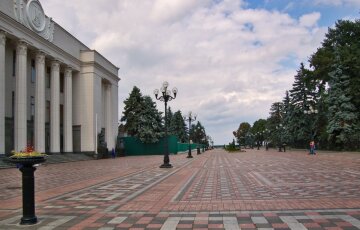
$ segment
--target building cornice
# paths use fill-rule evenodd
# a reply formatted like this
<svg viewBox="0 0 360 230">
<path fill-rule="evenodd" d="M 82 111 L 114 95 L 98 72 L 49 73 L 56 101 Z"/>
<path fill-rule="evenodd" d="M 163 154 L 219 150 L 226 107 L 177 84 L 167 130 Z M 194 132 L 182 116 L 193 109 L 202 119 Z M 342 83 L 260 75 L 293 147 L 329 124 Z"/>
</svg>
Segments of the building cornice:
<svg viewBox="0 0 360 230">
<path fill-rule="evenodd" d="M 117 82 L 121 80 L 118 76 L 118 75 L 113 74 L 112 72 L 105 68 L 101 65 L 98 63 L 94 61 L 90 61 L 86 62 L 82 62 L 81 67 L 94 67 L 96 69 L 102 70 L 101 71 L 106 73 L 106 76 L 108 76 L 112 78 L 112 80 L 116 81 Z"/>
<path fill-rule="evenodd" d="M 41 49 L 45 49 L 39 47 L 35 47 L 34 42 L 35 41 L 39 43 L 44 47 L 50 50 L 56 54 L 60 56 L 58 57 L 53 57 L 55 58 L 64 60 L 68 60 L 71 62 L 69 63 L 63 63 L 65 64 L 69 64 L 79 71 L 80 70 L 81 62 L 79 59 L 66 52 L 54 44 L 48 41 L 36 33 L 9 16 L 4 13 L 0 11 L 0 18 L 2 22 L 6 24 L 9 28 L 3 28 L 3 26 L 0 26 L 0 29 L 6 31 L 8 36 L 20 40 L 24 40 L 28 41 L 29 44 L 35 48 Z M 16 35 L 16 31 L 29 37 L 31 40 L 27 39 L 23 37 L 19 37 Z M 51 52 L 46 52 L 49 53 Z"/>
</svg>

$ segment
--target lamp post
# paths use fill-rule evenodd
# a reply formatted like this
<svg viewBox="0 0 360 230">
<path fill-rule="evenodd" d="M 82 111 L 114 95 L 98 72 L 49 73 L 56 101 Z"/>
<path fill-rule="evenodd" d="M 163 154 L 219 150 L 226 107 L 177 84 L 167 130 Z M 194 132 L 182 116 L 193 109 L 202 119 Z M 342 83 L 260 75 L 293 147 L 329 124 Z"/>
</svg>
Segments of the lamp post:
<svg viewBox="0 0 360 230">
<path fill-rule="evenodd" d="M 169 154 L 168 143 L 168 139 L 167 120 L 167 102 L 172 100 L 175 99 L 178 91 L 176 87 L 172 88 L 173 96 L 171 95 L 171 91 L 167 89 L 169 85 L 170 84 L 166 81 L 164 81 L 162 86 L 159 92 L 158 88 L 154 90 L 154 94 L 156 99 L 164 102 L 165 106 L 165 133 L 164 152 L 164 159 L 163 164 L 159 167 L 162 168 L 172 168 L 172 166 L 170 163 Z M 159 97 L 159 93 L 160 91 L 162 95 L 160 96 Z"/>
<path fill-rule="evenodd" d="M 188 115 L 186 118 L 185 116 L 183 117 L 185 121 L 188 121 L 189 128 L 188 129 L 188 154 L 187 158 L 193 158 L 191 151 L 190 134 L 191 122 L 195 121 L 197 116 L 198 115 L 194 114 L 190 111 L 188 114 Z"/>
<path fill-rule="evenodd" d="M 283 126 L 282 124 L 278 124 L 280 125 L 276 126 L 276 128 L 279 134 L 279 150 L 277 151 L 282 152 L 282 136 Z"/>
<path fill-rule="evenodd" d="M 257 146 L 257 150 L 261 149 L 260 148 L 261 134 L 261 132 L 257 132 L 256 135 Z"/>
<path fill-rule="evenodd" d="M 313 108 L 312 106 L 309 106 L 309 108 L 304 110 L 304 114 L 310 115 L 313 114 L 317 114 L 318 112 L 318 110 Z M 314 131 L 315 121 L 311 122 L 311 132 L 310 137 L 311 135 L 311 139 L 312 141 L 315 137 L 316 133 L 316 131 Z"/>
</svg>

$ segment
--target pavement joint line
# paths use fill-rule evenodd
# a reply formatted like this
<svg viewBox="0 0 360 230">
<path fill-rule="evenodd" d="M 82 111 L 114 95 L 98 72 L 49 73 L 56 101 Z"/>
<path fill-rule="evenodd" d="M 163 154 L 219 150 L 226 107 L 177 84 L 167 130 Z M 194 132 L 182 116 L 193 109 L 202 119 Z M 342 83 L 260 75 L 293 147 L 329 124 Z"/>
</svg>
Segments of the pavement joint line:
<svg viewBox="0 0 360 230">
<path fill-rule="evenodd" d="M 223 217 L 223 221 L 224 227 L 225 230 L 240 230 L 238 222 L 236 217 Z"/>
<path fill-rule="evenodd" d="M 49 202 L 60 199 L 66 196 L 70 195 L 74 193 L 80 192 L 86 190 L 90 190 L 88 189 L 94 188 L 103 184 L 107 184 L 108 183 L 119 179 L 119 177 L 117 177 L 112 179 L 97 183 L 87 187 L 73 191 L 68 192 L 61 194 L 61 195 L 50 198 L 42 202 Z M 120 176 L 125 178 L 128 177 L 138 174 L 142 173 L 150 169 L 156 168 L 154 167 L 156 166 L 152 166 L 145 169 L 130 173 L 123 176 Z"/>
<path fill-rule="evenodd" d="M 325 212 L 343 212 L 356 211 L 360 211 L 360 208 L 355 208 L 357 209 L 351 208 L 353 209 L 301 209 L 293 210 L 295 209 L 281 210 L 258 210 L 250 211 L 252 210 L 234 211 L 203 211 L 200 213 L 207 214 L 221 214 L 219 215 L 228 214 L 251 214 L 272 213 L 290 213 L 288 212 L 294 213 L 315 212 L 320 212 L 318 213 Z M 186 212 L 182 211 L 176 212 L 177 211 L 173 211 L 165 212 L 167 211 L 162 211 L 162 213 L 177 214 L 197 214 L 200 212 L 194 211 Z"/>
<path fill-rule="evenodd" d="M 44 201 L 45 202 L 49 202 L 60 199 L 66 196 L 79 192 L 91 189 L 101 185 L 106 184 L 110 182 L 115 181 L 119 179 L 119 177 L 117 177 L 112 179 L 97 183 L 87 187 L 77 190 L 61 194 L 61 195 L 53 197 Z M 119 176 L 125 178 L 129 177 L 146 172 L 149 170 L 157 169 L 158 166 L 154 166 L 154 165 L 141 170 L 127 174 L 123 176 Z M 192 161 L 188 162 L 185 162 L 185 164 L 181 166 L 180 167 L 178 170 L 183 167 L 190 163 Z M 178 171 L 173 171 L 176 172 Z"/>
<path fill-rule="evenodd" d="M 196 171 L 198 172 L 194 172 L 193 174 L 187 181 L 179 190 L 175 196 L 171 199 L 171 202 L 180 201 L 186 191 L 191 185 L 191 184 L 200 171 Z"/>
<path fill-rule="evenodd" d="M 191 163 L 194 160 L 192 159 L 191 159 L 170 173 L 160 178 L 152 183 L 137 191 L 121 200 L 118 205 L 114 205 L 104 210 L 105 212 L 108 211 L 112 211 L 116 208 L 118 208 L 125 204 L 127 202 L 135 198 L 146 191 L 147 190 L 171 176 Z"/>
<path fill-rule="evenodd" d="M 254 175 L 261 181 L 265 183 L 265 184 L 269 186 L 273 186 L 274 185 L 271 181 L 264 177 L 261 173 L 257 172 L 252 172 L 253 174 Z"/>
<path fill-rule="evenodd" d="M 169 217 L 162 226 L 160 230 L 176 230 L 176 228 L 181 219 L 179 218 L 181 217 Z"/>
<path fill-rule="evenodd" d="M 293 216 L 280 216 L 279 218 L 286 224 L 288 225 L 291 230 L 307 230 L 307 229 L 303 224 L 299 223 L 295 217 Z"/>
<path fill-rule="evenodd" d="M 341 215 L 337 215 L 340 217 L 345 221 L 346 221 L 350 223 L 354 226 L 360 229 L 360 220 L 357 219 L 353 217 L 349 216 Z"/>
</svg>

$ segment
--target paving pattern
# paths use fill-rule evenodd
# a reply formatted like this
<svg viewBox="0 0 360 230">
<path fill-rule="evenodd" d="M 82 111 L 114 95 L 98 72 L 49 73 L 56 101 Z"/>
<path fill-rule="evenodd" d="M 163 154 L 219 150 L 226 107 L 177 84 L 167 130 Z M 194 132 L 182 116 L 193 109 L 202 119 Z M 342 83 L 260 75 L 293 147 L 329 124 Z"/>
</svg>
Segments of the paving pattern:
<svg viewBox="0 0 360 230">
<path fill-rule="evenodd" d="M 118 158 L 114 160 L 104 160 L 66 163 L 56 165 L 40 166 L 36 172 L 36 196 L 37 202 L 36 211 L 39 221 L 36 225 L 26 227 L 19 225 L 21 214 L 21 196 L 20 173 L 15 169 L 0 170 L 0 192 L 0 229 L 98 229 L 102 230 L 119 229 L 235 229 L 326 229 L 330 230 L 343 229 L 360 229 L 360 153 L 320 153 L 315 156 L 306 155 L 306 152 L 294 151 L 279 153 L 275 151 L 249 150 L 244 153 L 227 153 L 222 150 L 212 150 L 196 156 L 192 159 L 187 159 L 185 154 L 171 156 L 172 169 L 162 169 L 158 167 L 162 160 L 162 156 L 132 157 Z"/>
</svg>

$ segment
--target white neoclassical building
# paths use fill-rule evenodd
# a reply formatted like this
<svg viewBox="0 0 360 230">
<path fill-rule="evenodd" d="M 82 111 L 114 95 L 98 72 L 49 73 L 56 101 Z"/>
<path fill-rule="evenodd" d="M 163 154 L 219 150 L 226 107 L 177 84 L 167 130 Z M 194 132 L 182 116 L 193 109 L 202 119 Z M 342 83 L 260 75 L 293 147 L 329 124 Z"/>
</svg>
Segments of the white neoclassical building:
<svg viewBox="0 0 360 230">
<path fill-rule="evenodd" d="M 37 151 L 53 153 L 68 152 L 96 152 L 97 144 L 97 134 L 105 128 L 105 139 L 110 149 L 115 147 L 117 131 L 118 109 L 118 68 L 96 51 L 89 48 L 45 15 L 39 0 L 0 0 L 0 155 L 8 153 L 12 150 L 18 151 L 24 149 L 27 144 L 32 144 Z"/>
</svg>

